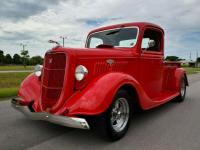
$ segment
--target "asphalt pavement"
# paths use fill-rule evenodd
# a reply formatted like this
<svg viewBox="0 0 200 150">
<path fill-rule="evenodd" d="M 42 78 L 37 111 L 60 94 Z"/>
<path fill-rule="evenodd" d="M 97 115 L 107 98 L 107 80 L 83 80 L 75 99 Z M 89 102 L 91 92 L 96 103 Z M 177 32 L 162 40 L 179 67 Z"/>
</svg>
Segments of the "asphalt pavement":
<svg viewBox="0 0 200 150">
<path fill-rule="evenodd" d="M 29 72 L 33 72 L 33 70 L 8 70 L 6 71 L 0 71 L 0 73 L 18 73 Z"/>
<path fill-rule="evenodd" d="M 25 149 L 34 150 L 85 150 L 199 150 L 200 148 L 200 74 L 189 75 L 189 80 L 190 86 L 187 90 L 186 100 L 182 103 L 170 102 L 160 107 L 135 114 L 132 120 L 132 123 L 126 136 L 118 142 L 110 142 L 95 133 L 90 131 L 68 128 L 42 121 L 33 121 L 28 119 L 22 114 L 13 109 L 10 105 L 10 101 L 4 101 L 0 102 L 0 150 L 21 150 Z"/>
</svg>

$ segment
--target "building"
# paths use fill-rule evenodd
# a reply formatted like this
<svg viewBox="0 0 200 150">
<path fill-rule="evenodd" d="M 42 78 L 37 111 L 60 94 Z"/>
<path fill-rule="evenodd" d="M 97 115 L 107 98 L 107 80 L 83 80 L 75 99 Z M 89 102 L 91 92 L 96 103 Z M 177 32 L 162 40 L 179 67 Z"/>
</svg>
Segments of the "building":
<svg viewBox="0 0 200 150">
<path fill-rule="evenodd" d="M 181 66 L 196 67 L 196 61 L 190 60 L 180 60 L 179 62 L 181 63 Z"/>
</svg>

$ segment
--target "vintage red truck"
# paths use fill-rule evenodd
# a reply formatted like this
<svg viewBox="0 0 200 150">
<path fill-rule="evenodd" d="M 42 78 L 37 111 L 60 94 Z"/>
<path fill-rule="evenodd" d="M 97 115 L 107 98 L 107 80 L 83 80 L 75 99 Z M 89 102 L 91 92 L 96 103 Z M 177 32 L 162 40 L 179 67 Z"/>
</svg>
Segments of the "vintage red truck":
<svg viewBox="0 0 200 150">
<path fill-rule="evenodd" d="M 75 128 L 88 129 L 96 127 L 103 129 L 112 140 L 117 140 L 124 136 L 128 129 L 131 119 L 132 114 L 136 105 L 143 110 L 147 110 L 158 106 L 171 100 L 181 102 L 185 99 L 186 89 L 188 82 L 185 70 L 178 63 L 164 62 L 164 32 L 162 28 L 155 24 L 142 22 L 136 22 L 134 23 L 128 23 L 109 26 L 96 29 L 90 32 L 87 37 L 85 48 L 66 48 L 59 45 L 46 52 L 44 60 L 43 66 L 37 66 L 34 73 L 30 74 L 21 84 L 17 98 L 12 99 L 12 106 L 23 113 L 30 118 L 36 120 L 43 120 L 55 123 L 61 125 Z"/>
</svg>

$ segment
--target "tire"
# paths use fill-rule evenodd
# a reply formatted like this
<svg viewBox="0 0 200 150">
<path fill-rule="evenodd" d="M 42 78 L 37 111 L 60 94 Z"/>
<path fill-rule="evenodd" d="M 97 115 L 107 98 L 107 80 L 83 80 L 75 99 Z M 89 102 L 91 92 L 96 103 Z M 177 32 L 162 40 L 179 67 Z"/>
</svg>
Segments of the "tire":
<svg viewBox="0 0 200 150">
<path fill-rule="evenodd" d="M 114 100 L 113 98 L 113 102 L 107 111 L 100 116 L 97 116 L 91 119 L 91 118 L 88 120 L 91 127 L 97 131 L 99 133 L 104 136 L 106 135 L 110 140 L 115 141 L 121 139 L 126 133 L 129 127 L 130 121 L 131 121 L 132 113 L 133 109 L 132 104 L 130 100 L 130 97 L 127 92 L 123 90 L 119 90 L 116 94 Z"/>
<path fill-rule="evenodd" d="M 179 96 L 177 97 L 176 102 L 183 102 L 185 100 L 186 92 L 186 81 L 185 77 L 183 77 L 180 84 L 181 87 L 179 92 Z"/>
</svg>

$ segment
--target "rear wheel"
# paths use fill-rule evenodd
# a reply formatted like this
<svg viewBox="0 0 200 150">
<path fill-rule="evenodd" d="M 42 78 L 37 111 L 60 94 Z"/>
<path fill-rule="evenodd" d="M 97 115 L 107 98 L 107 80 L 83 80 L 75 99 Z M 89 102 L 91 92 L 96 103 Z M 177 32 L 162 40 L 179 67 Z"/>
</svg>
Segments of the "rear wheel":
<svg viewBox="0 0 200 150">
<path fill-rule="evenodd" d="M 185 100 L 186 92 L 186 80 L 184 76 L 181 81 L 180 86 L 181 86 L 180 89 L 179 94 L 180 92 L 179 96 L 178 96 L 176 101 L 179 102 L 183 102 Z"/>
</svg>

